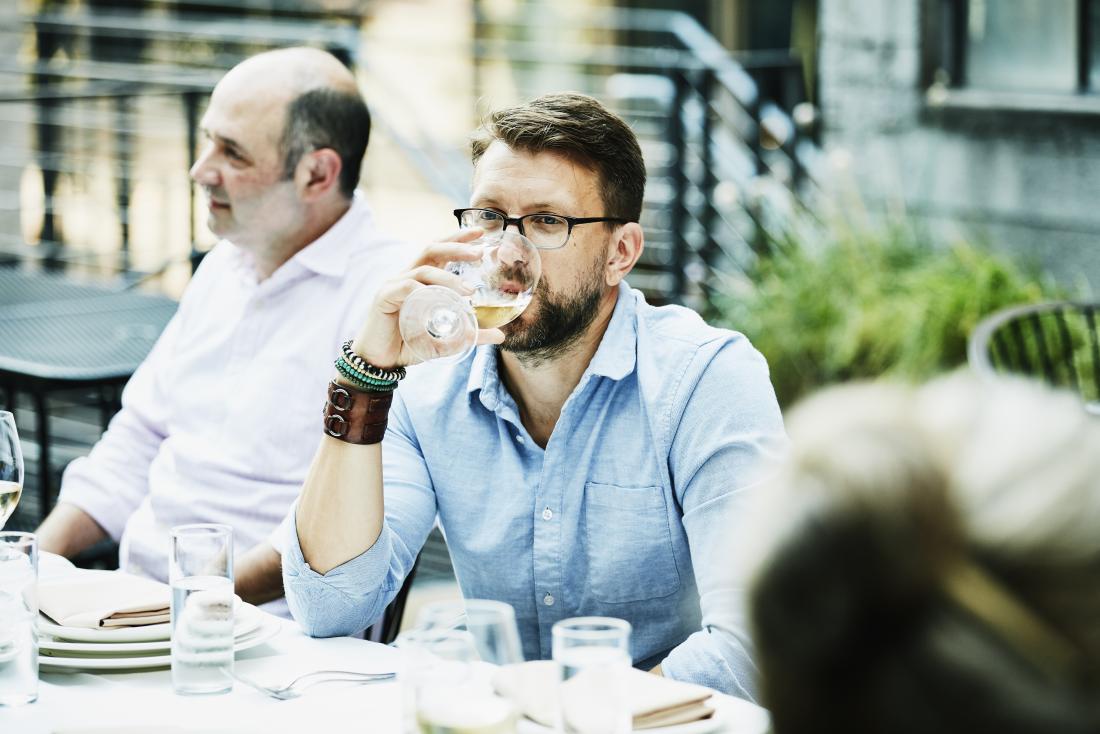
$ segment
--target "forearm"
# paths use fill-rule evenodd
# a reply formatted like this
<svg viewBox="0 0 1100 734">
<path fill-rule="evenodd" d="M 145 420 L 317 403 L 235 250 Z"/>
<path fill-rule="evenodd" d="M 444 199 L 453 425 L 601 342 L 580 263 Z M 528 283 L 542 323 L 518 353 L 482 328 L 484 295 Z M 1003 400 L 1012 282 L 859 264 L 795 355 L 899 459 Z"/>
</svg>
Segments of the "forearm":
<svg viewBox="0 0 1100 734">
<path fill-rule="evenodd" d="M 40 550 L 70 557 L 79 553 L 108 536 L 107 532 L 87 513 L 75 505 L 65 502 L 60 502 L 36 530 Z"/>
<path fill-rule="evenodd" d="M 296 530 L 304 559 L 314 571 L 323 574 L 360 555 L 374 545 L 382 530 L 384 519 L 384 507 L 382 489 L 381 444 L 353 445 L 325 435 L 312 464 L 299 500 L 296 518 Z"/>
<path fill-rule="evenodd" d="M 235 591 L 243 600 L 252 604 L 262 604 L 282 597 L 284 592 L 282 580 L 281 559 L 280 555 L 266 540 L 253 548 L 235 561 Z"/>
</svg>

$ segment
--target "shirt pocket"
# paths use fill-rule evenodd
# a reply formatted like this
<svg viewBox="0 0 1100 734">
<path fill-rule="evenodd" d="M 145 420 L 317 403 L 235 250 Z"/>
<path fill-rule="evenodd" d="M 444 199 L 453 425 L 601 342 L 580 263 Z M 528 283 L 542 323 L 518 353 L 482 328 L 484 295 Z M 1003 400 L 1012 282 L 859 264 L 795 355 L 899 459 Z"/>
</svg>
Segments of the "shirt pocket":
<svg viewBox="0 0 1100 734">
<path fill-rule="evenodd" d="M 590 590 L 594 598 L 605 603 L 624 603 L 664 597 L 676 592 L 681 585 L 676 565 L 664 496 L 658 486 L 629 487 L 590 482 L 585 485 L 585 509 L 587 550 Z"/>
</svg>

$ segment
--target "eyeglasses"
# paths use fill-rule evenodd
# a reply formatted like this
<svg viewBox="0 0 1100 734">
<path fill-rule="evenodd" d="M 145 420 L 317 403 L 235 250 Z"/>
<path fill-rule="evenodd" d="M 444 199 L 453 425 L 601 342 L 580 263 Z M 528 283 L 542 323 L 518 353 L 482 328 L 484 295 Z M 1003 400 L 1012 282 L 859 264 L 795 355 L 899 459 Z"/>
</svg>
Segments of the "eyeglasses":
<svg viewBox="0 0 1100 734">
<path fill-rule="evenodd" d="M 529 214 L 521 217 L 511 218 L 495 210 L 480 208 L 467 208 L 453 210 L 460 227 L 477 227 L 488 233 L 499 232 L 513 225 L 539 249 L 556 249 L 565 245 L 571 235 L 573 227 L 577 225 L 601 222 L 627 223 L 632 220 L 609 217 L 590 217 L 578 218 L 546 213 Z"/>
</svg>

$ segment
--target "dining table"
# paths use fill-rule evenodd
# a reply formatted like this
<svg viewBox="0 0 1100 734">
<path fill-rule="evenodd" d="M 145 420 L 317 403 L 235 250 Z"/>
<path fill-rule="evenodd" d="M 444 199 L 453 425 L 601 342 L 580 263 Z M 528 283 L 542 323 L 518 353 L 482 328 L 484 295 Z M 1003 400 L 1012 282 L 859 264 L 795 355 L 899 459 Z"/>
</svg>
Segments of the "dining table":
<svg viewBox="0 0 1100 734">
<path fill-rule="evenodd" d="M 403 734 L 412 698 L 404 677 L 405 653 L 400 648 L 356 637 L 313 638 L 304 633 L 295 621 L 271 614 L 260 607 L 245 605 L 257 628 L 263 631 L 262 642 L 235 652 L 234 674 L 260 686 L 280 687 L 309 672 L 335 670 L 362 673 L 396 673 L 396 678 L 364 684 L 329 682 L 303 689 L 297 697 L 281 701 L 237 680 L 227 694 L 181 695 L 174 692 L 171 671 L 166 667 L 136 671 L 115 671 L 107 661 L 80 663 L 80 669 L 65 669 L 52 657 L 41 657 L 38 698 L 32 703 L 11 707 L 0 706 L 0 734 L 230 734 L 322 733 Z M 771 728 L 768 712 L 752 703 L 715 692 L 707 701 L 716 711 L 711 720 L 647 731 L 651 734 L 765 734 Z M 38 566 L 39 584 L 117 572 L 77 570 L 68 560 L 50 553 L 41 553 Z M 521 718 L 515 734 L 548 734 L 551 730 Z M 470 670 L 490 681 L 496 668 L 480 661 Z"/>
<path fill-rule="evenodd" d="M 238 682 L 228 694 L 188 696 L 173 693 L 170 670 L 131 672 L 42 672 L 37 702 L 10 708 L 0 707 L 0 732 L 7 734 L 247 734 L 346 732 L 402 734 L 403 730 L 402 650 L 394 647 L 351 637 L 312 638 L 304 634 L 293 621 L 269 616 L 268 622 L 279 624 L 279 632 L 263 644 L 236 654 L 235 672 L 262 685 L 281 685 L 311 670 L 335 670 L 397 673 L 397 679 L 363 685 L 336 683 L 318 685 L 289 700 L 277 700 Z M 711 699 L 719 725 L 681 729 L 689 734 L 692 730 L 733 734 L 763 734 L 768 731 L 767 711 L 751 703 L 716 693 Z M 549 730 L 524 722 L 516 730 L 521 734 L 538 734 Z"/>
</svg>

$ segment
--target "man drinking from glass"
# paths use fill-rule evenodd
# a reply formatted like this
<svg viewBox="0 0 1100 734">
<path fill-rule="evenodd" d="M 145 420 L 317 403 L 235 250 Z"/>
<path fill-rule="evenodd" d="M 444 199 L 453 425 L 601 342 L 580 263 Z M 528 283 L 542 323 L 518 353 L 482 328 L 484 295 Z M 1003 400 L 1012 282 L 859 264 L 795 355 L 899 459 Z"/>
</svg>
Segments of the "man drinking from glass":
<svg viewBox="0 0 1100 734">
<path fill-rule="evenodd" d="M 640 218 L 646 173 L 638 142 L 630 128 L 591 97 L 556 93 L 493 114 L 473 139 L 474 180 L 470 207 L 455 212 L 464 231 L 426 249 L 408 272 L 382 286 L 329 394 L 325 432 L 287 532 L 282 571 L 292 613 L 313 636 L 345 635 L 377 619 L 401 585 L 438 516 L 465 597 L 499 599 L 513 606 L 527 659 L 550 657 L 552 624 L 567 617 L 604 614 L 632 623 L 634 664 L 750 698 L 752 668 L 740 619 L 740 591 L 729 580 L 728 527 L 757 478 L 756 467 L 785 446 L 782 421 L 763 357 L 738 333 L 709 327 L 693 312 L 676 306 L 654 308 L 624 282 L 644 249 Z M 398 332 L 398 314 L 407 296 L 429 284 L 465 288 L 443 265 L 449 261 L 474 259 L 469 243 L 483 232 L 519 230 L 541 250 L 542 275 L 529 308 L 501 329 L 481 330 L 479 347 L 461 363 L 417 366 L 399 389 L 393 389 L 414 358 Z"/>
</svg>

